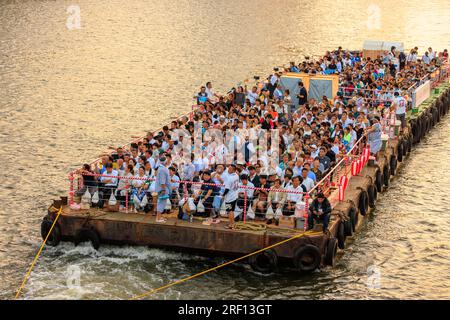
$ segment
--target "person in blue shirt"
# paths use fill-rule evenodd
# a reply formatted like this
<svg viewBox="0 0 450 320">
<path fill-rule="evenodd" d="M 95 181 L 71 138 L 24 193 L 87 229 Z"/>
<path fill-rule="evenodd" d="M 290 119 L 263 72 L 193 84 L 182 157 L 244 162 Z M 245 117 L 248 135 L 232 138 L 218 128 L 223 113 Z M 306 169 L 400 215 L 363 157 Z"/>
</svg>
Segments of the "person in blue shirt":
<svg viewBox="0 0 450 320">
<path fill-rule="evenodd" d="M 296 66 L 294 62 L 291 62 L 290 65 L 289 71 L 292 72 L 296 72 L 296 73 L 300 72 L 299 68 Z"/>
<path fill-rule="evenodd" d="M 164 211 L 166 206 L 170 191 L 169 192 L 169 187 L 171 183 L 170 180 L 170 174 L 168 169 L 166 165 L 166 158 L 167 157 L 163 156 L 160 158 L 160 162 L 157 168 L 157 171 L 155 185 L 155 190 L 158 194 L 157 205 L 157 210 L 156 222 L 162 223 L 166 222 L 166 219 L 162 218 L 161 215 Z"/>
<path fill-rule="evenodd" d="M 206 87 L 202 85 L 201 90 L 197 95 L 197 103 L 198 105 L 206 103 L 208 99 L 206 91 Z"/>
</svg>

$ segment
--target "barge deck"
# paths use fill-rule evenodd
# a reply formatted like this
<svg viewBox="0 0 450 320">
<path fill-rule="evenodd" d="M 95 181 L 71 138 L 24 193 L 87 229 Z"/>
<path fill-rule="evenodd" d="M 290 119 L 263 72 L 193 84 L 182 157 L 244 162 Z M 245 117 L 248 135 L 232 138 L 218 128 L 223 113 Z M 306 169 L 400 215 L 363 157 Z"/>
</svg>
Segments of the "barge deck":
<svg viewBox="0 0 450 320">
<path fill-rule="evenodd" d="M 192 251 L 228 256 L 242 256 L 295 237 L 291 240 L 256 255 L 250 262 L 255 270 L 263 272 L 273 271 L 273 265 L 277 263 L 277 259 L 288 261 L 292 266 L 300 271 L 311 271 L 319 265 L 334 265 L 337 249 L 344 249 L 347 237 L 351 237 L 363 224 L 364 218 L 375 205 L 377 194 L 388 188 L 390 180 L 397 172 L 402 161 L 411 151 L 412 145 L 418 143 L 433 126 L 448 112 L 450 105 L 450 83 L 441 83 L 433 92 L 430 98 L 421 105 L 417 113 L 408 112 L 408 125 L 401 135 L 390 139 L 378 158 L 378 162 L 364 166 L 359 174 L 351 177 L 351 182 L 345 191 L 344 200 L 339 201 L 339 189 L 332 186 L 327 195 L 333 207 L 328 234 L 322 233 L 320 229 L 306 232 L 301 228 L 285 228 L 256 221 L 248 224 L 240 224 L 237 229 L 226 229 L 227 221 L 223 221 L 217 224 L 205 225 L 202 219 L 196 218 L 191 222 L 180 220 L 175 212 L 165 215 L 168 221 L 164 224 L 156 223 L 154 216 L 133 213 L 111 212 L 94 208 L 86 210 L 72 210 L 67 204 L 67 197 L 62 200 L 55 200 L 43 222 L 41 230 L 43 237 L 49 232 L 51 223 L 58 219 L 46 244 L 56 245 L 61 241 L 72 241 L 76 244 L 88 240 L 97 248 L 102 243 L 137 245 Z M 299 218 L 303 227 L 304 218 Z M 348 163 L 344 170 L 350 168 Z"/>
</svg>

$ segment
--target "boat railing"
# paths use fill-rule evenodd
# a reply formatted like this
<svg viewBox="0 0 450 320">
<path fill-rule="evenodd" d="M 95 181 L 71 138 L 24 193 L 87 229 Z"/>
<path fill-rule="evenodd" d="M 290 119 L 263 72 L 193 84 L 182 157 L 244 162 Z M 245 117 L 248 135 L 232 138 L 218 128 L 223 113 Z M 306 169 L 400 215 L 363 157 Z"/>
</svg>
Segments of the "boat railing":
<svg viewBox="0 0 450 320">
<path fill-rule="evenodd" d="M 259 211 L 266 215 L 268 207 L 263 208 L 256 204 L 255 193 L 262 192 L 267 193 L 271 192 L 302 195 L 294 205 L 287 207 L 287 202 L 280 204 L 281 214 L 303 219 L 305 229 L 306 227 L 310 201 L 319 193 L 323 193 L 333 204 L 344 200 L 343 193 L 351 177 L 349 173 L 357 175 L 367 163 L 370 153 L 366 144 L 366 137 L 362 136 L 346 153 L 339 157 L 336 165 L 308 192 L 298 191 L 287 188 L 263 188 L 240 184 L 236 184 L 232 188 L 240 194 L 234 211 L 242 213 L 243 223 L 254 217 L 255 211 Z M 75 196 L 79 198 L 81 204 L 87 191 L 89 195 L 89 208 L 94 202 L 102 203 L 109 208 L 108 203 L 113 203 L 116 211 L 130 212 L 131 208 L 148 206 L 156 208 L 157 194 L 155 188 L 155 178 L 149 177 L 114 175 L 106 173 L 102 174 L 79 170 L 71 173 L 69 177 L 69 204 L 72 209 L 81 209 L 75 202 Z M 208 212 L 212 210 L 219 212 L 223 211 L 223 198 L 220 194 L 219 189 L 224 190 L 225 184 L 178 180 L 171 180 L 174 187 L 171 191 L 170 203 L 166 209 L 171 210 L 182 210 L 186 204 L 191 205 L 191 198 L 199 193 L 203 185 L 212 186 L 217 189 L 211 201 L 202 203 L 203 209 Z M 85 186 L 84 181 L 86 176 L 94 177 L 94 184 L 92 178 Z M 106 185 L 99 180 L 114 180 Z M 273 215 L 277 214 L 276 205 L 272 209 Z M 339 196 L 332 192 L 339 188 Z M 195 205 L 198 208 L 198 198 Z M 358 171 L 353 172 L 356 167 Z"/>
</svg>

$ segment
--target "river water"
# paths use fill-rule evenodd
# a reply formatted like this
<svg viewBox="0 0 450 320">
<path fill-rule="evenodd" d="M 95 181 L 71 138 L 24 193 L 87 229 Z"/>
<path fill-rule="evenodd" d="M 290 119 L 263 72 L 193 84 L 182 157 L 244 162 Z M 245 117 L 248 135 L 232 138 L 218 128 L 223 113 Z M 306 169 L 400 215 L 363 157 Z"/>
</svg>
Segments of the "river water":
<svg viewBox="0 0 450 320">
<path fill-rule="evenodd" d="M 117 146 L 130 141 L 130 137 L 161 126 L 173 117 L 189 111 L 193 95 L 201 84 L 211 80 L 216 90 L 223 92 L 243 79 L 270 73 L 272 67 L 341 46 L 352 49 L 361 49 L 364 39 L 399 40 L 408 48 L 418 45 L 421 52 L 429 45 L 438 50 L 450 47 L 450 4 L 448 0 L 370 1 L 349 0 L 345 1 L 256 0 L 178 1 L 133 0 L 13 1 L 0 2 L 0 156 L 2 169 L 0 173 L 0 299 L 12 298 L 41 242 L 39 227 L 50 201 L 68 192 L 67 172 L 96 157 L 110 145 Z M 450 150 L 450 120 L 448 116 L 416 147 L 387 192 L 381 195 L 375 210 L 335 268 L 327 268 L 308 276 L 281 274 L 262 276 L 254 273 L 245 265 L 232 266 L 155 294 L 154 299 L 246 298 L 281 299 L 311 299 L 450 298 L 450 220 L 448 216 L 450 176 L 445 160 Z M 23 299 L 94 299 L 125 299 L 215 265 L 222 260 L 141 247 L 104 246 L 97 252 L 86 245 L 78 247 L 67 243 L 44 251 L 25 288 Z M 74 15 L 66 11 L 72 4 L 80 9 L 80 30 L 69 18 Z"/>
</svg>

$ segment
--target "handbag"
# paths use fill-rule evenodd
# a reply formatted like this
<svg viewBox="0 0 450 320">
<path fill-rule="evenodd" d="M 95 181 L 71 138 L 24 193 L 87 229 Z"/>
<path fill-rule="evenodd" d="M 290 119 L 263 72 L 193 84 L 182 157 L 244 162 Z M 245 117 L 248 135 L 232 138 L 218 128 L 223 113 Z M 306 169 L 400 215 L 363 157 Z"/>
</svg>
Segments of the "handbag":
<svg viewBox="0 0 450 320">
<path fill-rule="evenodd" d="M 197 213 L 203 213 L 205 212 L 205 208 L 201 199 L 200 199 L 197 204 Z"/>
<path fill-rule="evenodd" d="M 91 202 L 94 204 L 98 204 L 99 202 L 99 195 L 98 191 L 95 191 L 94 195 L 92 197 Z"/>
<path fill-rule="evenodd" d="M 115 206 L 117 203 L 117 199 L 115 198 L 114 193 L 111 193 L 111 195 L 109 199 L 108 204 L 110 206 Z"/>
<path fill-rule="evenodd" d="M 252 207 L 253 206 L 249 206 L 247 212 L 246 217 L 253 220 L 254 218 L 255 220 L 255 213 Z"/>
<path fill-rule="evenodd" d="M 274 210 L 273 212 L 272 206 L 268 206 L 268 208 L 266 212 L 266 218 L 270 219 L 274 217 Z"/>
</svg>

